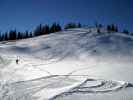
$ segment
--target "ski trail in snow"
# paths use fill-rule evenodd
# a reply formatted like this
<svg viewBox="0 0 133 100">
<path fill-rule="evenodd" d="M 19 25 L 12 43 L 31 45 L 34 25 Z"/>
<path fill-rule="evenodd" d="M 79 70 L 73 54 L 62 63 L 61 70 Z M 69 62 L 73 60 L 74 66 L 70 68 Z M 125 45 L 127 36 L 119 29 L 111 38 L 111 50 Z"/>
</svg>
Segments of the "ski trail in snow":
<svg viewBox="0 0 133 100">
<path fill-rule="evenodd" d="M 5 97 L 15 98 L 20 100 L 22 98 L 27 95 L 33 95 L 41 91 L 42 90 L 47 91 L 47 88 L 49 91 L 49 88 L 53 90 L 54 88 L 56 89 L 57 87 L 58 92 L 57 90 L 54 94 L 61 93 L 66 91 L 67 90 L 63 89 L 64 86 L 64 89 L 65 87 L 68 91 L 70 87 L 71 88 L 75 87 L 77 83 L 76 82 L 75 86 L 74 84 L 69 84 L 72 82 L 69 82 L 69 78 L 67 81 L 62 84 L 60 83 L 63 79 L 65 82 L 64 78 L 64 76 L 50 76 L 48 80 L 48 78 L 41 78 L 33 80 L 18 82 L 10 84 L 10 86 L 11 90 L 8 90 L 12 93 L 10 93 L 11 95 L 6 94 L 7 96 Z M 69 87 L 67 89 L 66 87 L 67 87 L 67 83 Z M 63 88 L 60 90 L 61 89 L 58 90 L 58 88 L 62 88 L 61 87 Z M 78 83 L 78 84 L 82 84 L 80 83 Z M 64 85 L 66 84 L 66 86 Z M 61 86 L 63 85 L 63 87 Z"/>
<path fill-rule="evenodd" d="M 57 99 L 58 100 L 58 97 L 62 97 L 64 96 L 76 94 L 77 93 L 86 94 L 90 93 L 88 94 L 92 93 L 90 94 L 103 93 L 113 92 L 120 91 L 122 89 L 128 88 L 131 87 L 133 88 L 133 84 L 131 83 L 126 82 L 122 81 L 114 81 L 110 80 L 96 79 L 89 79 L 88 77 L 88 79 L 81 83 L 80 85 L 76 86 L 72 89 L 70 89 L 70 90 L 63 93 L 57 95 L 52 98 L 51 100 Z"/>
<path fill-rule="evenodd" d="M 77 81 L 75 85 L 73 82 L 71 83 L 71 80 L 67 78 L 68 79 L 64 80 L 65 75 L 55 75 L 57 76 L 52 76 L 41 78 L 36 79 L 27 81 L 17 82 L 10 84 L 9 87 L 10 88 L 7 93 L 4 94 L 3 99 L 4 100 L 9 100 L 4 98 L 8 98 L 8 97 L 17 99 L 21 100 L 23 98 L 27 96 L 35 97 L 33 96 L 43 91 L 49 94 L 50 96 L 48 96 L 49 100 L 52 100 L 57 98 L 61 96 L 73 95 L 71 94 L 76 93 L 106 93 L 116 91 L 129 87 L 133 87 L 133 84 L 121 81 L 104 80 L 102 79 L 92 79 L 88 78 L 78 82 Z M 53 94 L 55 95 L 50 95 L 51 94 L 50 90 L 54 90 L 52 91 L 57 92 Z M 73 77 L 71 78 L 78 77 L 74 75 L 71 76 L 69 76 L 69 78 Z M 62 83 L 61 85 L 60 80 L 61 82 L 63 77 L 64 83 Z M 27 100 L 29 99 L 25 99 L 23 100 Z M 80 75 L 79 75 L 80 77 L 82 76 Z M 4 91 L 4 90 L 5 89 L 1 90 Z M 67 83 L 69 83 L 70 81 L 70 84 Z M 84 77 L 83 75 L 82 77 Z"/>
</svg>

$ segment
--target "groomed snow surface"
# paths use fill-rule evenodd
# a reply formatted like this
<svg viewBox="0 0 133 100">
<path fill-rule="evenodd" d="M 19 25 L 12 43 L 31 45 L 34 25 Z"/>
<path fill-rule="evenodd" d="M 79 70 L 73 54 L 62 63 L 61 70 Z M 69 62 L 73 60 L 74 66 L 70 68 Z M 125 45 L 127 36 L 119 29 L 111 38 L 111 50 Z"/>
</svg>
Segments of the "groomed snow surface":
<svg viewBox="0 0 133 100">
<path fill-rule="evenodd" d="M 8 42 L 1 42 L 0 45 L 0 100 L 133 100 L 133 77 L 132 79 L 133 71 L 133 37 L 122 33 L 108 33 L 103 28 L 101 33 L 97 33 L 95 28 L 80 28 L 78 29 L 73 29 L 33 38 L 16 41 Z M 16 59 L 20 59 L 17 65 Z"/>
</svg>

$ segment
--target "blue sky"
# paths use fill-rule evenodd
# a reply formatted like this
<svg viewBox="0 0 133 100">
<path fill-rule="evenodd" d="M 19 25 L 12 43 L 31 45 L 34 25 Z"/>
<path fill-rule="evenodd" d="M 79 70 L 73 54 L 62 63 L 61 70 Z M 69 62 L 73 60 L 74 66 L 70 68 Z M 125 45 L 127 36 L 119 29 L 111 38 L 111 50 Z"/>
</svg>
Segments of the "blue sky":
<svg viewBox="0 0 133 100">
<path fill-rule="evenodd" d="M 31 30 L 37 25 L 41 23 L 44 24 L 50 24 L 54 22 L 57 22 L 63 25 L 68 22 L 80 22 L 83 24 L 94 25 L 95 22 L 101 23 L 106 25 L 107 24 L 115 23 L 116 24 L 121 28 L 125 28 L 129 29 L 129 31 L 133 32 L 133 27 L 132 29 L 133 23 L 133 18 L 132 20 L 133 12 L 133 8 L 132 3 L 133 5 L 133 0 L 0 0 L 0 30 L 3 31 L 7 31 L 11 29 L 17 29 L 18 31 Z"/>
</svg>

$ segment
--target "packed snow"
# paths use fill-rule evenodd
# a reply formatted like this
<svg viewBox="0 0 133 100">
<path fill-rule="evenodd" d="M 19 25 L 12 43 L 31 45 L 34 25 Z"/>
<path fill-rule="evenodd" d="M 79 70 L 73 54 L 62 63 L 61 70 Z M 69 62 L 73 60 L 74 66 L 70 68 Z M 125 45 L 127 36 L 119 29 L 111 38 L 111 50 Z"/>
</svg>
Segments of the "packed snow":
<svg viewBox="0 0 133 100">
<path fill-rule="evenodd" d="M 16 41 L 6 42 L 1 42 L 0 45 L 0 100 L 133 100 L 133 78 L 131 77 L 133 73 L 133 37 L 122 33 L 109 33 L 103 28 L 101 33 L 97 33 L 96 28 L 78 28 L 76 29 L 71 29 L 60 32 L 54 33 L 47 35 L 26 39 Z M 15 61 L 18 60 L 18 62 Z"/>
</svg>

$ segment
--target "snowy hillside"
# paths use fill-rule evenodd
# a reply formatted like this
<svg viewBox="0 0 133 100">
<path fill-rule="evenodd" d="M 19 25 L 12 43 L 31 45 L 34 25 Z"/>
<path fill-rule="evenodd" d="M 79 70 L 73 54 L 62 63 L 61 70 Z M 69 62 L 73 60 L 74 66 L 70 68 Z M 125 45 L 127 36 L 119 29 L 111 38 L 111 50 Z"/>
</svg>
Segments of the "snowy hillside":
<svg viewBox="0 0 133 100">
<path fill-rule="evenodd" d="M 102 33 L 97 33 L 95 28 L 81 28 L 77 29 L 73 29 L 55 33 L 48 35 L 41 36 L 33 38 L 10 42 L 0 42 L 0 82 L 1 80 L 0 89 L 0 100 L 49 100 L 47 99 L 56 100 L 133 100 L 133 78 L 131 77 L 133 73 L 133 37 L 120 33 L 108 33 L 103 28 Z M 16 59 L 19 58 L 18 64 L 16 64 Z"/>
</svg>

